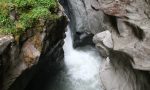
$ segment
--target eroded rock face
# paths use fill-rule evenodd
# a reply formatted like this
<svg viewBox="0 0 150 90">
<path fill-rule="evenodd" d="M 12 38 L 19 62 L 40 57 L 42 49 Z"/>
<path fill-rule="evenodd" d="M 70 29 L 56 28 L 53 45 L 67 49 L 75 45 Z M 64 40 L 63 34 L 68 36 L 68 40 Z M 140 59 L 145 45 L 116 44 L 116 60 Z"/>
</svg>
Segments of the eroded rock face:
<svg viewBox="0 0 150 90">
<path fill-rule="evenodd" d="M 101 10 L 107 15 L 105 16 L 109 19 L 105 19 L 105 22 L 100 22 L 102 23 L 106 26 L 106 30 L 108 30 L 111 32 L 111 36 L 113 43 L 112 43 L 113 48 L 108 48 L 108 44 L 105 43 L 105 38 L 98 37 L 98 33 L 95 37 L 94 40 L 97 46 L 97 47 L 101 49 L 100 53 L 105 56 L 105 60 L 102 67 L 101 78 L 103 83 L 106 88 L 106 90 L 112 90 L 110 89 L 121 90 L 121 89 L 128 90 L 149 90 L 150 81 L 149 83 L 149 75 L 150 77 L 149 70 L 149 48 L 149 44 L 148 40 L 150 40 L 149 33 L 149 22 L 150 22 L 149 18 L 149 14 L 150 14 L 148 9 L 149 7 L 149 3 L 144 0 L 137 1 L 133 0 L 98 0 L 98 3 L 100 3 L 99 10 Z M 110 82 L 114 83 L 119 82 L 118 84 L 111 85 Z M 128 62 L 128 61 L 132 60 L 128 58 L 132 58 L 134 62 Z M 105 35 L 105 33 L 99 33 L 102 34 L 101 36 Z M 108 58 L 111 60 L 106 60 L 106 58 Z M 110 42 L 109 39 L 106 41 Z M 108 77 L 110 81 L 111 82 L 108 81 Z M 110 77 L 115 77 L 113 78 L 109 78 Z M 104 67 L 108 67 L 107 69 Z M 125 76 L 127 75 L 128 77 Z"/>
<path fill-rule="evenodd" d="M 96 2 L 97 0 L 73 0 L 75 1 L 67 0 L 60 0 L 60 1 L 64 7 L 69 18 L 70 18 L 71 26 L 71 27 L 73 31 L 82 32 L 89 31 L 91 32 L 92 30 L 92 33 L 96 33 L 103 29 L 101 25 L 100 24 L 102 23 L 100 23 L 102 19 L 102 16 L 100 15 L 104 14 L 100 11 L 96 11 L 92 9 L 91 5 L 99 6 L 97 5 L 100 5 Z"/>
<path fill-rule="evenodd" d="M 2 69 L 3 73 L 3 82 L 2 87 L 3 85 L 3 90 L 7 90 L 8 88 L 13 82 L 22 72 L 23 71 L 28 68 L 32 66 L 33 65 L 35 65 L 38 61 L 38 59 L 41 53 L 41 50 L 37 48 L 42 48 L 42 45 L 43 41 L 39 39 L 41 35 L 36 33 L 40 33 L 33 31 L 36 29 L 28 31 L 28 33 L 21 35 L 23 36 L 19 38 L 22 39 L 20 38 L 24 37 L 24 40 L 16 42 L 15 40 L 14 40 L 8 43 L 10 44 L 8 46 L 7 44 L 5 50 L 1 53 L 1 57 L 3 68 L 2 66 L 3 70 Z M 37 44 L 37 43 L 33 38 L 40 41 L 37 41 L 41 44 Z M 28 35 L 30 36 L 25 36 Z M 14 39 L 13 36 L 12 38 Z M 32 33 L 33 32 L 35 33 Z"/>
<path fill-rule="evenodd" d="M 65 7 L 68 15 L 70 19 L 71 23 L 72 30 L 76 33 L 76 31 L 87 31 L 92 33 L 95 35 L 93 39 L 94 42 L 99 50 L 105 61 L 103 62 L 109 61 L 108 67 L 111 67 L 107 69 L 103 69 L 103 72 L 101 72 L 101 77 L 105 87 L 106 87 L 106 90 L 113 90 L 111 89 L 120 90 L 122 89 L 127 90 L 149 90 L 149 86 L 150 84 L 149 80 L 150 60 L 149 56 L 150 54 L 150 40 L 150 30 L 149 32 L 150 24 L 150 1 L 148 0 L 91 0 L 73 0 L 75 1 L 69 0 L 60 0 L 65 3 Z M 126 73 L 124 73 L 127 77 L 124 77 L 120 72 L 120 71 L 124 71 Z M 101 67 L 105 66 L 104 62 Z M 106 60 L 106 58 L 110 58 L 110 60 Z M 113 51 L 115 54 L 111 55 Z M 128 77 L 134 77 L 132 78 L 128 79 Z M 113 67 L 112 64 L 116 64 Z M 113 68 L 117 68 L 114 71 Z M 114 84 L 114 85 L 110 84 L 110 82 Z M 133 62 L 128 62 L 131 60 Z M 114 63 L 112 60 L 113 57 Z M 130 66 L 130 68 L 127 67 Z M 116 58 L 116 63 L 115 61 Z M 122 63 L 127 63 L 125 64 Z"/>
<path fill-rule="evenodd" d="M 18 37 L 6 36 L 0 36 L 0 90 L 10 90 L 30 90 L 30 89 L 25 89 L 29 87 L 30 87 L 30 82 L 34 81 L 35 82 L 34 78 L 37 78 L 39 74 L 40 76 L 41 74 L 41 69 L 43 72 L 48 69 L 52 71 L 48 71 L 50 72 L 56 71 L 58 70 L 54 68 L 60 68 L 63 63 L 63 51 L 62 46 L 64 43 L 63 39 L 65 38 L 65 30 L 68 20 L 67 22 L 67 17 L 65 16 L 61 10 L 58 13 L 59 17 L 58 19 L 50 20 L 38 20 L 40 21 L 39 26 L 31 28 L 32 29 L 28 30 Z M 38 90 L 39 89 L 33 89 L 31 88 L 31 90 Z M 44 82 L 39 82 L 42 83 Z"/>
<path fill-rule="evenodd" d="M 134 58 L 135 64 L 133 64 L 134 68 L 142 70 L 149 70 L 149 45 L 150 45 L 148 40 L 150 40 L 149 33 L 149 26 L 150 22 L 149 17 L 149 12 L 148 8 L 150 7 L 148 2 L 147 2 L 144 0 L 139 1 L 129 0 L 118 0 L 104 1 L 100 0 L 98 1 L 100 5 L 99 10 L 102 10 L 104 13 L 110 15 L 107 17 L 113 18 L 110 16 L 113 16 L 116 21 L 116 26 L 115 27 L 117 28 L 111 28 L 115 26 L 112 24 L 110 24 L 110 21 L 105 23 L 107 26 L 108 24 L 107 29 L 112 31 L 112 37 L 114 45 L 114 50 L 120 50 L 129 54 Z M 115 22 L 113 22 L 111 23 L 115 23 Z"/>
<path fill-rule="evenodd" d="M 64 56 L 64 52 L 62 47 L 64 43 L 65 34 L 65 30 L 67 23 L 67 18 L 64 16 L 61 17 L 61 18 L 55 21 L 51 21 L 51 20 L 47 22 L 46 30 L 44 35 L 42 47 L 41 52 L 38 63 L 35 66 L 35 64 L 31 67 L 23 72 L 11 86 L 9 89 L 10 90 L 45 90 L 46 86 L 48 86 L 47 83 L 53 79 L 57 73 L 61 70 L 64 64 L 63 61 Z"/>
<path fill-rule="evenodd" d="M 87 38 L 81 39 L 76 38 L 76 36 L 78 36 L 77 32 L 88 33 L 95 34 L 99 32 L 104 30 L 100 22 L 102 22 L 100 21 L 104 19 L 102 18 L 103 14 L 102 11 L 98 11 L 94 10 L 91 6 L 93 5 L 98 7 L 100 5 L 95 1 L 97 0 L 73 0 L 75 1 L 69 0 L 59 0 L 62 5 L 64 6 L 65 10 L 66 13 L 70 20 L 70 27 L 72 31 L 73 35 L 74 43 L 73 41 L 74 46 L 78 46 L 77 43 L 75 42 L 81 41 L 81 44 L 79 46 L 82 45 L 80 46 L 90 45 L 93 43 L 88 43 L 91 42 L 92 42 L 92 38 L 90 35 L 86 37 L 91 37 L 90 39 L 85 39 Z M 87 42 L 88 40 L 89 42 Z"/>
<path fill-rule="evenodd" d="M 149 76 L 148 72 L 140 71 L 141 70 L 136 70 L 131 67 L 130 69 L 129 66 L 125 66 L 123 64 L 119 63 L 117 63 L 124 66 L 121 67 L 118 66 L 116 67 L 113 66 L 111 61 L 110 61 L 108 57 L 106 60 L 102 62 L 102 65 L 100 71 L 100 75 L 103 85 L 104 86 L 106 90 L 114 90 L 112 89 L 117 90 L 149 90 L 150 86 L 149 88 Z M 124 58 L 122 57 L 121 57 L 119 58 Z M 118 60 L 123 60 L 121 59 L 120 59 Z"/>
<path fill-rule="evenodd" d="M 118 70 L 114 70 L 109 61 L 109 60 L 106 61 L 105 59 L 102 63 L 102 65 L 100 71 L 100 79 L 101 79 L 104 86 L 106 90 L 134 90 L 132 85 L 129 80 L 129 79 L 123 77 L 122 74 L 121 74 L 117 72 L 116 71 Z"/>
</svg>

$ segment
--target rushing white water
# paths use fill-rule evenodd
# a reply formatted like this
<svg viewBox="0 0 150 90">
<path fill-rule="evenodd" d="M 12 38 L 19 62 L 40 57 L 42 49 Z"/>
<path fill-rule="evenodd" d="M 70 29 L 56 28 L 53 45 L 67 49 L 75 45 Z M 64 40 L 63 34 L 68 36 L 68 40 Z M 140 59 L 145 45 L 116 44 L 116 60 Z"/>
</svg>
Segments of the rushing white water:
<svg viewBox="0 0 150 90">
<path fill-rule="evenodd" d="M 99 73 L 100 63 L 101 58 L 100 57 L 98 53 L 94 48 L 90 47 L 86 47 L 83 49 L 78 50 L 73 48 L 71 34 L 69 29 L 69 27 L 67 32 L 66 33 L 66 37 L 64 47 L 63 46 L 65 56 L 64 58 L 66 69 L 64 72 L 63 70 L 59 76 L 57 76 L 57 79 L 54 84 L 53 82 L 53 87 L 48 90 L 103 90 L 101 89 Z"/>
<path fill-rule="evenodd" d="M 99 79 L 100 81 L 99 75 L 100 61 L 101 59 L 99 55 L 98 54 L 95 49 L 88 47 L 87 47 L 83 50 L 78 50 L 74 49 L 72 43 L 71 34 L 69 29 L 68 27 L 68 32 L 66 33 L 67 37 L 66 36 L 64 47 L 63 46 L 65 53 L 65 62 L 67 69 L 67 73 L 69 76 L 69 78 L 71 82 L 74 87 L 73 86 L 73 90 L 101 90 L 100 87 L 100 83 Z"/>
</svg>

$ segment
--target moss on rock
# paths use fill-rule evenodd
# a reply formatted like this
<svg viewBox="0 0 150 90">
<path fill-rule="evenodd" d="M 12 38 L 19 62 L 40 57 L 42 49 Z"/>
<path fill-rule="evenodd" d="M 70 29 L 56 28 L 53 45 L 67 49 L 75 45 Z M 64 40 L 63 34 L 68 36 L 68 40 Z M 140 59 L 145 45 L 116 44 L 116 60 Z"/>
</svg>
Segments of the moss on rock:
<svg viewBox="0 0 150 90">
<path fill-rule="evenodd" d="M 56 13 L 52 12 L 58 9 L 58 5 L 56 0 L 0 0 L 0 30 L 0 34 L 11 34 L 16 35 L 20 34 L 25 31 L 29 29 L 30 28 L 34 27 L 35 25 L 40 23 L 40 19 L 45 19 L 43 20 L 50 19 L 54 19 L 58 18 L 56 14 Z"/>
</svg>

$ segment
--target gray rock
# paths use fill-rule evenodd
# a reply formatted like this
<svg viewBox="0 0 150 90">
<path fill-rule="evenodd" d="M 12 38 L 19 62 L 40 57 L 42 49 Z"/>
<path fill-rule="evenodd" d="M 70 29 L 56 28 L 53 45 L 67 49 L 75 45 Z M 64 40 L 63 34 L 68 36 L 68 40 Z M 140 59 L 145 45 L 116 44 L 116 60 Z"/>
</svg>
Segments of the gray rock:
<svg viewBox="0 0 150 90">
<path fill-rule="evenodd" d="M 107 18 L 111 18 L 109 19 L 105 19 L 105 17 L 103 17 L 104 22 L 102 21 L 100 22 L 103 27 L 105 27 L 105 30 L 110 30 L 112 35 L 112 40 L 114 44 L 113 47 L 114 50 L 117 50 L 125 52 L 132 56 L 135 62 L 133 65 L 134 68 L 137 69 L 149 71 L 150 69 L 150 60 L 149 55 L 150 49 L 149 44 L 150 46 L 150 34 L 149 30 L 150 26 L 150 20 L 149 16 L 150 14 L 150 10 L 148 9 L 150 6 L 148 1 L 142 0 L 138 1 L 128 0 L 99 0 L 96 2 L 100 4 L 99 8 L 96 4 L 94 7 L 98 8 L 108 15 Z M 112 22 L 111 19 L 114 19 Z M 116 27 L 115 25 L 114 23 L 116 23 Z M 116 22 L 113 21 L 117 20 L 116 21 Z M 117 28 L 114 28 L 115 27 Z"/>
<path fill-rule="evenodd" d="M 121 74 L 116 72 L 116 70 L 114 70 L 109 61 L 110 60 L 103 60 L 102 63 L 100 70 L 100 77 L 102 81 L 103 87 L 104 85 L 105 90 L 134 90 L 128 79 L 129 78 L 124 78 Z M 108 57 L 107 59 L 109 59 Z"/>
<path fill-rule="evenodd" d="M 12 41 L 13 43 L 14 38 L 11 36 L 0 36 L 0 54 L 4 53 L 3 52 Z"/>
<path fill-rule="evenodd" d="M 150 76 L 148 72 L 150 71 L 150 8 L 150 1 L 148 0 L 91 0 L 62 0 L 67 2 L 67 6 L 68 6 L 66 10 L 71 21 L 71 26 L 74 33 L 77 31 L 85 31 L 93 33 L 95 35 L 93 40 L 101 54 L 102 55 L 106 58 L 108 57 L 110 52 L 109 53 L 108 47 L 115 51 L 119 51 L 121 53 L 120 54 L 125 52 L 127 54 L 132 57 L 135 63 L 132 63 L 132 67 L 126 71 L 137 72 L 135 73 L 126 73 L 129 77 L 132 76 L 137 82 L 128 81 L 128 77 L 123 77 L 120 73 L 115 73 L 120 70 L 117 69 L 116 72 L 111 65 L 110 66 L 111 61 L 106 65 L 106 63 L 102 63 L 102 72 L 100 74 L 104 86 L 105 86 L 106 90 L 149 90 L 149 88 L 145 88 L 143 89 L 137 87 L 140 86 L 145 85 L 145 87 L 149 86 L 150 82 L 147 82 L 149 76 Z M 111 34 L 111 35 L 104 32 L 103 31 L 108 30 L 109 30 Z M 105 65 L 109 67 L 103 69 Z M 121 61 L 121 57 L 117 56 L 115 58 L 119 57 Z M 134 86 L 131 85 L 136 85 L 134 89 Z M 122 66 L 118 64 L 120 67 Z M 126 62 L 125 59 L 124 62 Z"/>
<path fill-rule="evenodd" d="M 93 38 L 93 42 L 97 44 L 97 43 L 102 42 L 103 44 L 104 45 L 109 48 L 113 48 L 113 44 L 112 37 L 110 31 L 106 30 L 107 31 L 104 31 L 95 35 Z"/>
<path fill-rule="evenodd" d="M 61 0 L 67 3 L 65 9 L 66 10 L 71 21 L 71 26 L 73 31 L 76 32 L 80 32 L 84 31 L 89 32 L 96 34 L 105 30 L 109 30 L 111 32 L 112 36 L 112 40 L 114 44 L 113 47 L 114 50 L 119 50 L 125 52 L 129 54 L 134 58 L 135 64 L 133 64 L 134 68 L 142 70 L 150 70 L 149 49 L 150 41 L 150 34 L 149 30 L 150 26 L 150 18 L 149 1 L 142 0 L 138 1 L 130 0 L 91 0 L 93 1 L 87 0 L 73 0 L 75 1 L 69 0 Z M 112 17 L 114 17 L 113 21 L 111 21 Z M 116 21 L 115 23 L 114 21 L 115 19 Z M 116 26 L 113 25 L 116 24 Z"/>
<path fill-rule="evenodd" d="M 112 49 L 113 48 L 113 44 L 111 35 L 110 31 L 106 30 L 107 31 L 104 31 L 95 35 L 93 38 L 93 42 L 94 42 L 101 55 L 101 56 L 105 57 L 105 58 L 109 56 L 109 49 Z"/>
<path fill-rule="evenodd" d="M 70 25 L 73 35 L 72 33 L 74 40 L 73 44 L 74 43 L 75 45 L 73 46 L 76 46 L 76 41 L 79 41 L 75 39 L 76 35 L 77 37 L 76 32 L 80 32 L 91 33 L 95 34 L 104 30 L 101 24 L 101 21 L 103 21 L 103 13 L 102 11 L 93 9 L 92 6 L 99 7 L 99 3 L 98 5 L 97 0 L 91 0 L 93 1 L 89 0 L 60 0 L 61 4 L 64 6 L 65 10 L 65 11 L 67 14 L 70 20 Z M 91 39 L 90 41 L 92 42 Z M 82 44 L 81 46 L 83 46 Z"/>
<path fill-rule="evenodd" d="M 127 0 L 111 0 L 113 1 L 107 0 L 99 0 L 101 7 L 100 7 L 103 12 L 108 15 L 109 18 L 114 20 L 109 20 L 105 22 L 101 22 L 106 26 L 106 30 L 110 30 L 112 35 L 113 46 L 113 50 L 121 52 L 125 52 L 126 53 L 132 57 L 135 63 L 131 63 L 133 67 L 129 68 L 123 72 L 127 72 L 126 75 L 133 78 L 134 78 L 132 83 L 132 81 L 128 81 L 127 82 L 128 78 L 119 73 L 116 73 L 120 71 L 122 64 L 118 65 L 120 68 L 115 69 L 115 71 L 114 71 L 112 66 L 110 65 L 111 61 L 106 65 L 106 60 L 102 65 L 103 70 L 100 74 L 103 84 L 106 89 L 107 90 L 113 90 L 111 89 L 118 90 L 149 90 L 149 82 L 147 82 L 149 76 L 150 76 L 148 72 L 150 71 L 150 57 L 149 59 L 150 51 L 150 32 L 149 30 L 150 20 L 149 16 L 150 14 L 149 10 L 150 4 L 144 0 L 135 1 Z M 102 40 L 100 40 L 95 42 L 96 44 L 102 42 Z M 120 57 L 120 60 L 122 60 L 120 56 L 114 56 L 116 59 L 116 61 L 118 57 Z M 146 87 L 141 88 L 142 83 Z M 106 44 L 102 44 L 104 45 L 103 47 L 107 46 Z M 105 47 L 105 51 L 109 51 Z M 124 68 L 129 66 L 127 65 L 128 66 L 124 66 Z M 105 66 L 109 68 L 104 68 Z M 131 71 L 132 69 L 131 73 L 127 73 Z M 135 83 L 134 79 L 135 80 L 137 81 Z M 132 80 L 131 78 L 128 80 Z M 107 55 L 106 54 L 105 59 Z M 122 62 L 124 62 L 123 61 L 119 61 Z M 140 88 L 137 87 L 140 86 Z M 132 84 L 133 86 L 130 85 Z"/>
</svg>

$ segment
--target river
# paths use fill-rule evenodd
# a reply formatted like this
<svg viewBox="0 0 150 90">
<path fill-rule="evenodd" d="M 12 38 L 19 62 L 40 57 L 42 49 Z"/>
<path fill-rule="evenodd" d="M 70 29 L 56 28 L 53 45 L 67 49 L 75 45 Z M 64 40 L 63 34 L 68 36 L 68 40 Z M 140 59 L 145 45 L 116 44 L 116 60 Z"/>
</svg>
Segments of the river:
<svg viewBox="0 0 150 90">
<path fill-rule="evenodd" d="M 66 36 L 65 43 L 63 47 L 64 51 L 64 58 L 65 66 L 65 70 L 61 71 L 61 72 L 56 78 L 54 82 L 49 88 L 49 90 L 102 90 L 100 81 L 99 72 L 101 58 L 98 52 L 94 48 L 89 46 L 82 48 L 78 49 L 74 49 L 72 43 L 71 33 L 69 27 L 67 27 L 68 31 L 66 32 Z"/>
</svg>

